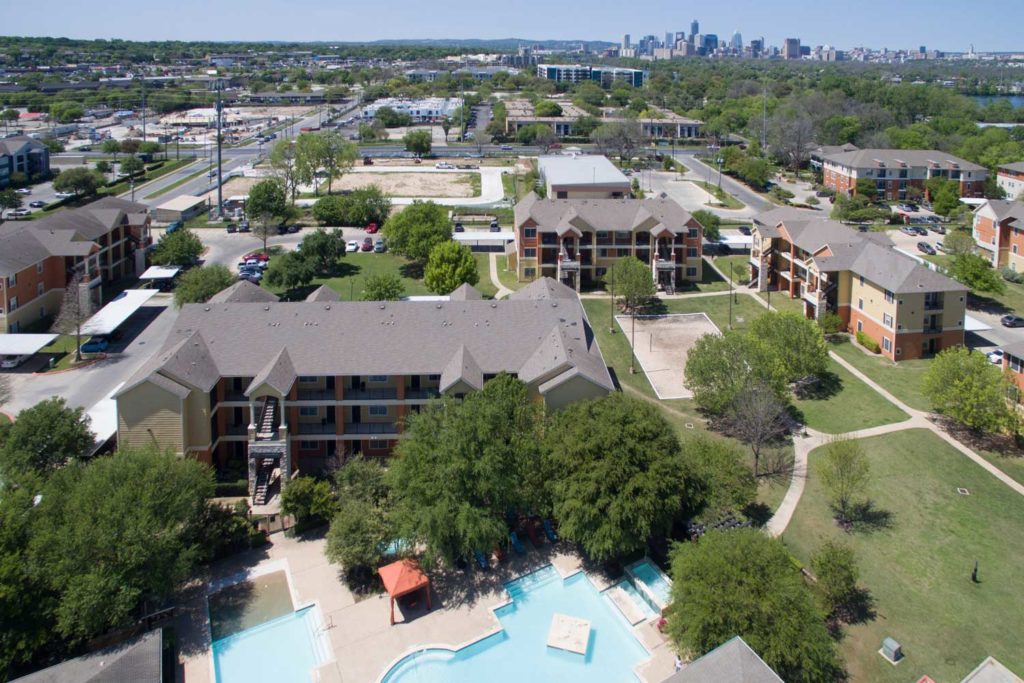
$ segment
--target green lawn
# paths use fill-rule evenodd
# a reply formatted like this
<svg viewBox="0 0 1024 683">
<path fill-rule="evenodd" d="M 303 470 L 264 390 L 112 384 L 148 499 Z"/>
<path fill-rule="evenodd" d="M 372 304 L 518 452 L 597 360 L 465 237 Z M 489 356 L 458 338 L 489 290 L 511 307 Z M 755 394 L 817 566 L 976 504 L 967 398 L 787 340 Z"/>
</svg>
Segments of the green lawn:
<svg viewBox="0 0 1024 683">
<path fill-rule="evenodd" d="M 750 281 L 750 258 L 748 253 L 741 255 L 719 256 L 714 258 L 713 262 L 718 269 L 728 277 L 731 276 L 733 282 L 745 285 Z"/>
<path fill-rule="evenodd" d="M 995 450 L 991 448 L 980 447 L 970 443 L 966 443 L 973 450 L 998 468 L 1018 482 L 1024 484 L 1024 452 L 1016 448 L 1008 447 L 1004 450 Z"/>
<path fill-rule="evenodd" d="M 1024 285 L 1004 281 L 1007 290 L 1002 294 L 972 294 L 972 307 L 976 306 L 981 309 L 996 313 L 1002 314 L 1011 312 L 1019 314 L 1024 313 Z"/>
<path fill-rule="evenodd" d="M 400 275 L 405 289 L 405 295 L 425 295 L 429 294 L 422 280 L 422 274 L 403 257 L 388 253 L 359 252 L 347 254 L 339 263 L 336 276 L 328 278 L 316 278 L 312 284 L 300 291 L 292 292 L 290 298 L 294 299 L 303 298 L 311 291 L 325 283 L 337 292 L 342 300 L 360 300 L 364 282 L 367 277 L 374 274 L 392 273 Z M 277 294 L 285 293 L 280 289 L 266 286 Z"/>
<path fill-rule="evenodd" d="M 489 254 L 485 253 L 474 253 L 474 257 L 476 261 L 479 279 L 475 287 L 487 298 L 493 298 L 497 293 L 497 289 L 491 281 L 490 277 Z"/>
<path fill-rule="evenodd" d="M 775 291 L 771 293 L 770 298 L 767 292 L 759 292 L 758 295 L 761 299 L 770 304 L 773 310 L 781 312 L 791 312 L 804 315 L 804 303 L 802 299 L 794 299 L 790 297 L 784 292 Z"/>
<path fill-rule="evenodd" d="M 733 329 L 744 329 L 750 321 L 766 312 L 765 308 L 756 303 L 753 298 L 748 295 L 737 293 L 733 296 L 715 296 L 665 300 L 664 304 L 665 312 L 672 313 L 691 313 L 702 312 L 706 313 L 719 329 L 724 331 L 729 328 L 730 314 L 730 300 L 734 300 L 731 305 Z M 605 302 L 605 315 L 607 318 L 607 302 Z"/>
<path fill-rule="evenodd" d="M 710 184 L 706 182 L 698 180 L 689 180 L 715 197 L 721 204 L 723 208 L 730 209 L 743 209 L 745 205 L 726 191 L 714 184 Z"/>
<path fill-rule="evenodd" d="M 912 408 L 926 411 L 931 409 L 930 404 L 921 391 L 922 380 L 931 362 L 929 359 L 906 360 L 894 363 L 879 355 L 870 355 L 864 352 L 851 341 L 845 340 L 830 344 L 830 349 L 885 389 Z"/>
<path fill-rule="evenodd" d="M 710 265 L 710 261 L 706 256 L 703 261 L 701 272 L 702 277 L 699 281 L 684 288 L 679 288 L 679 293 L 686 293 L 694 291 L 707 292 L 712 292 L 725 291 L 729 289 L 729 283 Z"/>
<path fill-rule="evenodd" d="M 499 255 L 497 258 L 497 270 L 498 278 L 502 285 L 508 289 L 515 291 L 522 287 L 524 283 L 520 283 L 517 279 L 517 275 L 515 271 L 508 268 L 508 257 L 505 255 Z"/>
<path fill-rule="evenodd" d="M 794 405 L 803 415 L 805 424 L 811 428 L 832 434 L 838 434 L 903 421 L 909 416 L 877 393 L 833 360 L 829 359 L 828 375 L 822 384 L 820 397 L 795 400 Z"/>
<path fill-rule="evenodd" d="M 850 544 L 858 557 L 862 584 L 874 598 L 874 619 L 848 627 L 841 647 L 852 681 L 912 682 L 927 674 L 937 681 L 958 681 L 990 654 L 1014 671 L 1024 671 L 1024 652 L 1019 639 L 1024 630 L 1024 563 L 1024 499 L 929 431 L 909 430 L 864 440 L 872 477 L 868 492 L 872 503 L 872 524 L 848 534 L 834 525 L 823 488 L 814 472 L 821 450 L 811 453 L 811 471 L 805 492 L 783 539 L 801 561 L 807 562 L 811 553 L 826 539 L 839 538 Z M 905 659 L 894 668 L 876 652 L 887 635 L 897 639 L 904 648 Z M 980 583 L 972 583 L 970 576 L 976 560 L 979 564 Z M 958 495 L 957 487 L 967 488 L 971 495 Z"/>
</svg>

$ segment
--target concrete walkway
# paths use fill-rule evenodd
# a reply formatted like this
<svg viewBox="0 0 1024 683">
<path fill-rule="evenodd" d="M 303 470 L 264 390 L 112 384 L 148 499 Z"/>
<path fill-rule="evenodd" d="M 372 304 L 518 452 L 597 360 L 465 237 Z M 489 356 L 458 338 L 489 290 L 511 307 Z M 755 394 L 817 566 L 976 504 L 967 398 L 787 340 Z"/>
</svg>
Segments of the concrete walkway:
<svg viewBox="0 0 1024 683">
<path fill-rule="evenodd" d="M 504 286 L 501 282 L 498 276 L 498 269 L 497 262 L 498 254 L 492 251 L 489 255 L 489 277 L 491 282 L 497 289 L 494 299 L 501 299 L 506 297 L 513 292 Z"/>
</svg>

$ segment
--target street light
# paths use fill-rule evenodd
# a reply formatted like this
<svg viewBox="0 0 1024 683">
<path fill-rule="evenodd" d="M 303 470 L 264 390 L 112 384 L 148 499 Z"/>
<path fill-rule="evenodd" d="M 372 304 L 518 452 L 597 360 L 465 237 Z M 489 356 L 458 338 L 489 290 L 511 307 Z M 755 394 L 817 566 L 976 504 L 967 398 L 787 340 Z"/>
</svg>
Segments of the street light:
<svg viewBox="0 0 1024 683">
<path fill-rule="evenodd" d="M 131 193 L 131 201 L 134 202 L 134 196 L 135 186 L 134 177 L 129 178 Z"/>
</svg>

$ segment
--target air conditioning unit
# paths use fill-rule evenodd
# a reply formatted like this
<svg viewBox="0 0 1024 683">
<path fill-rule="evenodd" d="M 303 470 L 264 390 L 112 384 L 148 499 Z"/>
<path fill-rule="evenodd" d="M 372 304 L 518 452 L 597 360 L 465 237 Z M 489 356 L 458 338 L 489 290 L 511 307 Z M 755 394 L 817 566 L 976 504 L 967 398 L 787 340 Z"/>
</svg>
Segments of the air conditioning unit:
<svg viewBox="0 0 1024 683">
<path fill-rule="evenodd" d="M 901 645 L 891 637 L 886 637 L 883 641 L 880 651 L 883 657 L 893 664 L 896 664 L 903 658 Z"/>
</svg>

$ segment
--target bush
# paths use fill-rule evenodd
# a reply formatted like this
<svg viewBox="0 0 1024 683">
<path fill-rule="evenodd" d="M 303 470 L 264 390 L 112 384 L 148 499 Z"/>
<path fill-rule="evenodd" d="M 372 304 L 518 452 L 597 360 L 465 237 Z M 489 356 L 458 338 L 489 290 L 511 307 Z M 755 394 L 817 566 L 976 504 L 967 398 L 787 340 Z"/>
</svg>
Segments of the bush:
<svg viewBox="0 0 1024 683">
<path fill-rule="evenodd" d="M 881 347 L 875 340 L 865 333 L 861 331 L 856 331 L 855 338 L 859 344 L 868 350 L 876 354 L 881 353 Z"/>
<path fill-rule="evenodd" d="M 1004 280 L 1017 284 L 1021 283 L 1024 279 L 1020 273 L 1008 267 L 1004 267 L 1000 269 L 1000 273 Z"/>
<path fill-rule="evenodd" d="M 823 334 L 828 335 L 836 334 L 842 332 L 844 328 L 844 323 L 841 316 L 834 312 L 826 312 L 818 321 L 818 325 L 821 329 Z"/>
<path fill-rule="evenodd" d="M 214 497 L 243 497 L 248 495 L 248 483 L 247 479 L 240 479 L 240 480 L 224 482 L 216 482 Z"/>
<path fill-rule="evenodd" d="M 776 185 L 771 190 L 769 194 L 774 198 L 785 203 L 796 196 L 793 193 L 781 187 Z"/>
<path fill-rule="evenodd" d="M 820 200 L 816 197 L 810 197 L 806 200 L 806 204 L 810 205 L 811 206 L 816 206 L 820 204 Z"/>
</svg>

